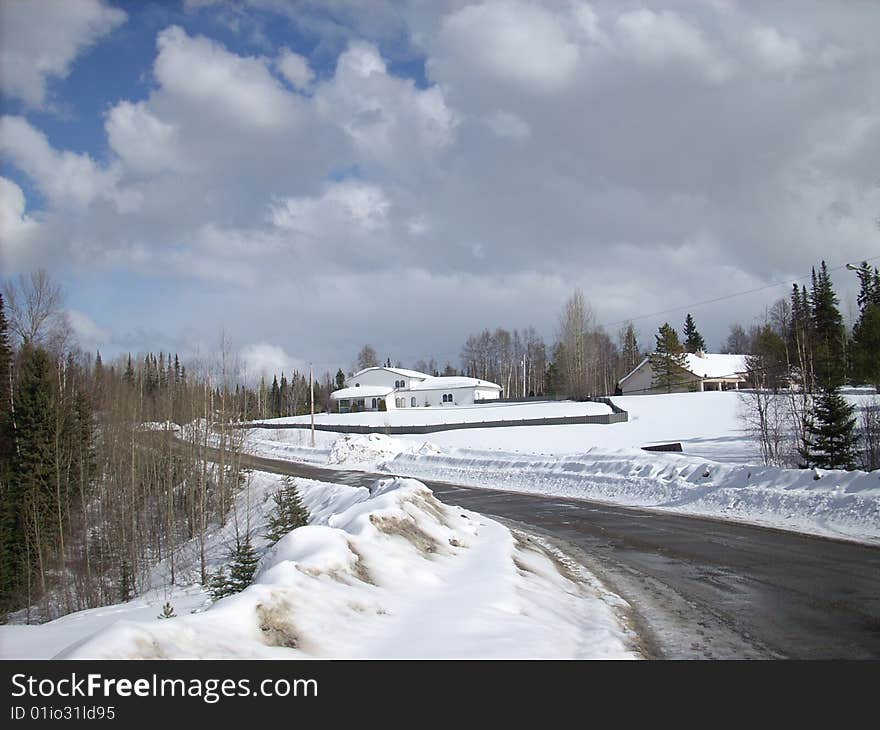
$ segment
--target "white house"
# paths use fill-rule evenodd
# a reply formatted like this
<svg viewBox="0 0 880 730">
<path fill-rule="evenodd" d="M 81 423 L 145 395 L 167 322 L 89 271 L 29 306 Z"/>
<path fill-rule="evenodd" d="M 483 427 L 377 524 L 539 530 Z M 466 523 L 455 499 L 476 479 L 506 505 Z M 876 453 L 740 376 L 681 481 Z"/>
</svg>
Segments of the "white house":
<svg viewBox="0 0 880 730">
<path fill-rule="evenodd" d="M 685 392 L 711 390 L 737 389 L 747 382 L 746 355 L 728 354 L 710 354 L 699 352 L 686 354 L 687 365 L 681 376 L 679 384 L 672 388 L 671 392 Z M 649 358 L 645 358 L 638 366 L 617 383 L 622 394 L 651 394 L 669 392 L 664 388 L 652 388 L 654 377 Z"/>
<path fill-rule="evenodd" d="M 382 366 L 367 368 L 356 373 L 345 381 L 345 387 L 332 393 L 330 398 L 337 403 L 339 412 L 362 411 L 389 410 L 397 408 L 440 407 L 471 404 L 481 401 L 499 399 L 502 390 L 501 386 L 487 381 L 466 377 L 436 377 L 417 371 Z"/>
</svg>

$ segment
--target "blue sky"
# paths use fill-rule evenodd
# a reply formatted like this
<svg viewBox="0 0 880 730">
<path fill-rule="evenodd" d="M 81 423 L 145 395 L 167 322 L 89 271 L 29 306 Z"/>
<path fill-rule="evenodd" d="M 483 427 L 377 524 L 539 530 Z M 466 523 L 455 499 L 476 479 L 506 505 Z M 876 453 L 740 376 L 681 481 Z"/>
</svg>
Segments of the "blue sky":
<svg viewBox="0 0 880 730">
<path fill-rule="evenodd" d="M 880 160 L 880 9 L 867 3 L 833 9 L 821 2 L 760 4 L 722 0 L 717 3 L 488 0 L 484 2 L 282 2 L 275 0 L 156 2 L 10 0 L 0 5 L 0 265 L 4 279 L 43 266 L 62 281 L 81 345 L 110 354 L 163 348 L 188 353 L 211 351 L 224 331 L 249 367 L 348 367 L 364 342 L 406 366 L 421 358 L 455 362 L 466 335 L 486 328 L 535 326 L 550 342 L 562 303 L 575 287 L 582 288 L 601 324 L 781 282 L 776 288 L 695 308 L 693 314 L 714 350 L 736 320 L 747 326 L 823 257 L 832 265 L 880 255 L 877 171 Z M 686 311 L 638 321 L 644 345 L 663 318 L 680 326 Z M 854 277 L 835 273 L 845 314 L 854 307 Z"/>
</svg>

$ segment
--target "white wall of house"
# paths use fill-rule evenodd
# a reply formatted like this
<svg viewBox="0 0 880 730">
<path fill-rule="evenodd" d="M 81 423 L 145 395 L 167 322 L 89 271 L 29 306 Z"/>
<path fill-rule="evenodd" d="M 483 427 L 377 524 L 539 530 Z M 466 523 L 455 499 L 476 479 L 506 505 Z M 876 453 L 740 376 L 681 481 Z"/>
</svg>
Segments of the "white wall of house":
<svg viewBox="0 0 880 730">
<path fill-rule="evenodd" d="M 401 381 L 405 382 L 403 387 L 409 387 L 412 382 L 421 382 L 425 378 L 418 378 L 414 376 L 400 374 L 384 368 L 376 368 L 367 370 L 349 378 L 346 382 L 347 387 L 353 387 L 357 385 L 364 386 L 376 386 L 397 387 L 395 384 Z"/>
</svg>

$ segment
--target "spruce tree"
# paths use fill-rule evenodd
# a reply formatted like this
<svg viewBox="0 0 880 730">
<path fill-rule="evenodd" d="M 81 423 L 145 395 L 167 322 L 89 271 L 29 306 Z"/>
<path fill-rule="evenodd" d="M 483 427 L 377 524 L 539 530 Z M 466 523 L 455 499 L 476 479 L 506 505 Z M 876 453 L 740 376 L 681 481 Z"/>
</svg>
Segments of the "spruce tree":
<svg viewBox="0 0 880 730">
<path fill-rule="evenodd" d="M 651 389 L 661 389 L 668 393 L 677 387 L 687 382 L 687 358 L 676 331 L 667 322 L 660 327 L 655 339 L 656 343 L 655 352 L 649 356 L 653 376 Z"/>
<path fill-rule="evenodd" d="M 344 388 L 345 384 L 345 375 L 341 368 L 339 368 L 335 376 L 335 382 L 337 391 Z"/>
<path fill-rule="evenodd" d="M 230 568 L 230 586 L 233 592 L 240 592 L 250 585 L 259 562 L 259 558 L 252 545 L 249 534 L 243 537 L 237 538 L 232 555 L 232 560 Z"/>
<path fill-rule="evenodd" d="M 294 481 L 291 477 L 285 476 L 282 481 L 282 487 L 272 496 L 275 507 L 273 513 L 269 516 L 265 536 L 270 544 L 274 544 L 291 531 L 309 523 L 309 514 L 302 502 Z"/>
<path fill-rule="evenodd" d="M 818 274 L 813 270 L 810 300 L 812 327 L 814 335 L 813 354 L 816 379 L 820 388 L 829 389 L 842 385 L 845 378 L 845 330 L 842 317 L 838 308 L 838 301 L 825 262 L 822 260 Z"/>
<path fill-rule="evenodd" d="M 706 348 L 704 339 L 698 331 L 692 316 L 689 312 L 686 317 L 684 328 L 685 339 L 684 346 L 685 351 L 689 353 L 695 353 L 699 351 L 705 351 Z"/>
<path fill-rule="evenodd" d="M 20 492 L 18 483 L 13 481 L 14 477 L 15 436 L 13 426 L 12 403 L 12 351 L 9 344 L 8 325 L 5 315 L 3 297 L 0 293 L 0 617 L 13 606 L 21 572 L 20 539 L 22 538 L 20 524 Z"/>
<path fill-rule="evenodd" d="M 637 334 L 633 323 L 629 322 L 624 331 L 622 337 L 621 358 L 623 362 L 623 366 L 627 373 L 631 371 L 638 365 L 642 358 L 637 339 Z"/>
<path fill-rule="evenodd" d="M 807 468 L 816 467 L 828 469 L 854 469 L 857 458 L 857 448 L 858 437 L 854 430 L 856 419 L 853 413 L 854 407 L 846 401 L 836 388 L 823 387 L 815 400 L 805 426 L 805 441 L 800 453 Z"/>
<path fill-rule="evenodd" d="M 858 319 L 853 328 L 852 359 L 854 377 L 857 381 L 872 384 L 880 393 L 880 271 L 875 267 L 872 271 L 866 262 L 862 262 L 858 270 L 860 289 L 857 300 L 860 312 Z"/>
</svg>

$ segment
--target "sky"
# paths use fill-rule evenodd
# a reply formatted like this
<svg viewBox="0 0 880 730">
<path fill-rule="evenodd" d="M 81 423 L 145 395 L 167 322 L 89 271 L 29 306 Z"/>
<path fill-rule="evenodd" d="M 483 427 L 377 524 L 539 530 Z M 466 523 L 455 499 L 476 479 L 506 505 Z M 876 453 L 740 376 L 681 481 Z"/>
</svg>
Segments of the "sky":
<svg viewBox="0 0 880 730">
<path fill-rule="evenodd" d="M 188 355 L 215 351 L 224 335 L 248 371 L 350 368 L 363 343 L 407 367 L 419 359 L 456 363 L 465 337 L 486 328 L 534 326 L 550 342 L 555 337 L 559 311 L 578 286 L 609 333 L 633 318 L 645 347 L 665 319 L 680 328 L 690 310 L 712 351 L 719 349 L 733 321 L 749 325 L 823 258 L 833 267 L 880 256 L 880 4 L 866 1 L 710 2 L 381 0 L 118 2 L 106 0 L 3 0 L 0 17 L 0 279 L 44 267 L 64 285 L 69 316 L 82 347 L 105 355 L 164 350 Z M 856 276 L 841 268 L 833 273 L 845 316 L 853 315 Z M 756 289 L 760 291 L 707 304 L 701 302 Z"/>
</svg>

